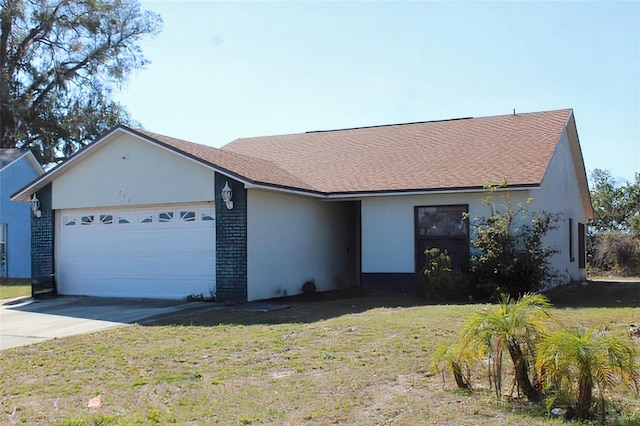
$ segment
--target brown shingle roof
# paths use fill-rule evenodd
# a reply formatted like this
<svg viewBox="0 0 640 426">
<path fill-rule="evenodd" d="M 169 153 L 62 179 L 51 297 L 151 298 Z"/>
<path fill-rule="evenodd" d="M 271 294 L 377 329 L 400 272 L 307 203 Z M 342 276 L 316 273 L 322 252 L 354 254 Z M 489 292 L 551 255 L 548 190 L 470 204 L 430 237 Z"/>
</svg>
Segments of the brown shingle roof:
<svg viewBox="0 0 640 426">
<path fill-rule="evenodd" d="M 565 126 L 573 111 L 568 109 L 545 112 L 382 126 L 275 136 L 237 139 L 219 150 L 225 153 L 242 155 L 246 161 L 263 160 L 255 163 L 251 171 L 264 178 L 271 173 L 263 168 L 276 164 L 280 171 L 305 183 L 300 189 L 314 189 L 324 193 L 336 193 L 420 190 L 441 190 L 482 187 L 487 184 L 500 184 L 505 177 L 512 186 L 540 184 Z M 279 181 L 280 177 L 272 177 L 271 182 Z"/>
<path fill-rule="evenodd" d="M 316 191 L 316 189 L 297 177 L 280 168 L 277 164 L 263 159 L 251 157 L 237 153 L 222 150 L 142 130 L 133 130 L 135 132 L 159 142 L 164 145 L 182 152 L 192 157 L 237 176 L 246 178 L 256 183 L 299 189 L 310 191 Z"/>
<path fill-rule="evenodd" d="M 412 123 L 265 137 L 239 139 L 219 149 L 123 126 L 114 128 L 83 150 L 14 194 L 11 199 L 28 202 L 31 193 L 43 187 L 78 161 L 94 147 L 106 142 L 119 131 L 129 131 L 251 184 L 263 185 L 327 195 L 406 191 L 430 191 L 480 188 L 487 184 L 500 184 L 506 178 L 511 186 L 540 185 L 564 129 L 568 126 L 569 140 L 573 140 L 574 162 L 582 161 L 571 109 L 546 112 L 433 122 Z M 581 191 L 586 210 L 592 211 L 583 164 L 578 174 L 582 176 Z"/>
</svg>

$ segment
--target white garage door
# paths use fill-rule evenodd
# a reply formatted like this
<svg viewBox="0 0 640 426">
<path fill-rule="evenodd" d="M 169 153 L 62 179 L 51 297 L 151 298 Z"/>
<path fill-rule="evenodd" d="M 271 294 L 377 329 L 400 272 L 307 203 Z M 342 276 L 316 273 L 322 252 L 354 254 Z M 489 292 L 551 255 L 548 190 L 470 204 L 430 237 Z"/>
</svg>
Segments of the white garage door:
<svg viewBox="0 0 640 426">
<path fill-rule="evenodd" d="M 129 297 L 177 299 L 192 295 L 215 295 L 215 210 L 211 204 L 199 205 L 166 205 L 132 209 L 126 208 L 108 208 L 85 210 L 65 210 L 58 212 L 58 232 L 56 258 L 58 291 L 62 294 L 113 297 Z"/>
</svg>

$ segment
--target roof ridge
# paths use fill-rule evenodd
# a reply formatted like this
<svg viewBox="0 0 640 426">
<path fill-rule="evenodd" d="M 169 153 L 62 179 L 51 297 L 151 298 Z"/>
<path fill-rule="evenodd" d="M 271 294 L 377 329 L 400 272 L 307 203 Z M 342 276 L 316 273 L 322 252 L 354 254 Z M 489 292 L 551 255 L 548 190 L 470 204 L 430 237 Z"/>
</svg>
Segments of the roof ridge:
<svg viewBox="0 0 640 426">
<path fill-rule="evenodd" d="M 493 115 L 474 117 L 474 116 L 445 119 L 432 120 L 398 123 L 364 126 L 359 126 L 347 128 L 334 129 L 316 130 L 272 135 L 252 136 L 237 138 L 220 147 L 221 150 L 227 151 L 229 147 L 237 141 L 252 139 L 261 139 L 287 137 L 309 134 L 318 134 L 345 131 L 369 129 L 381 128 L 410 125 L 449 122 L 469 120 L 476 120 L 515 116 L 524 116 L 551 113 L 556 113 L 566 111 L 573 111 L 573 108 L 560 108 L 562 109 L 547 110 L 528 112 Z"/>
<path fill-rule="evenodd" d="M 348 128 L 332 129 L 307 131 L 303 134 L 324 133 L 344 131 L 366 129 L 388 127 L 422 124 L 436 123 L 456 121 L 482 119 L 486 119 L 513 116 L 518 116 L 559 112 L 573 110 L 570 108 L 552 110 L 536 111 L 532 112 L 516 113 L 515 107 L 512 113 L 508 114 L 493 115 L 476 117 L 472 116 L 455 118 L 445 119 L 431 120 L 388 124 L 352 127 Z"/>
<path fill-rule="evenodd" d="M 305 134 L 318 133 L 322 133 L 343 131 L 376 128 L 389 127 L 409 125 L 422 124 L 444 122 L 456 121 L 473 119 L 475 117 L 461 117 L 459 118 L 443 119 L 439 120 L 419 121 L 414 122 L 398 123 L 387 124 L 366 126 L 353 127 L 349 128 L 333 129 L 322 130 L 306 131 Z"/>
</svg>

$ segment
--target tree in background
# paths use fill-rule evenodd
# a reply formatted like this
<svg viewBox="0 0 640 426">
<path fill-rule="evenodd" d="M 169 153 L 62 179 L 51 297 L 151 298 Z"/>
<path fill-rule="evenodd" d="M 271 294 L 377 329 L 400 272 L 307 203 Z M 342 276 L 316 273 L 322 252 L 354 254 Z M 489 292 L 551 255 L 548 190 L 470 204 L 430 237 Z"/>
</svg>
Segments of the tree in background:
<svg viewBox="0 0 640 426">
<path fill-rule="evenodd" d="M 640 173 L 636 173 L 634 182 L 619 183 L 613 178 L 608 170 L 594 169 L 590 174 L 591 197 L 594 210 L 594 218 L 589 224 L 587 240 L 587 250 L 590 268 L 599 273 L 610 273 L 626 275 L 640 274 Z"/>
<path fill-rule="evenodd" d="M 50 163 L 69 156 L 92 140 L 99 134 L 119 122 L 130 124 L 131 120 L 125 109 L 111 99 L 111 91 L 122 84 L 131 72 L 144 66 L 147 62 L 137 44 L 142 37 L 159 33 L 162 23 L 160 16 L 148 11 L 140 11 L 138 0 L 0 0 L 0 148 L 15 147 L 23 149 L 31 148 L 43 163 Z"/>
</svg>

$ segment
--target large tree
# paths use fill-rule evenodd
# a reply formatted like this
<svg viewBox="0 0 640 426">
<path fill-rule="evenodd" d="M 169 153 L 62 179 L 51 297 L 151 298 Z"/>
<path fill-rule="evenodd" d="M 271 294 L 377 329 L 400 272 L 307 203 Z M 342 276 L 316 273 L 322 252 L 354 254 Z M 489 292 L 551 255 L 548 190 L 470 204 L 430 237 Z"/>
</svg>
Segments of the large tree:
<svg viewBox="0 0 640 426">
<path fill-rule="evenodd" d="M 111 98 L 112 89 L 120 87 L 131 72 L 144 66 L 146 62 L 138 43 L 143 36 L 156 34 L 161 30 L 162 22 L 159 15 L 141 10 L 137 0 L 0 0 L 0 148 L 13 147 L 33 149 L 43 162 L 49 163 L 68 156 L 95 138 L 98 134 L 119 122 L 129 122 L 130 118 L 125 109 Z"/>
<path fill-rule="evenodd" d="M 595 169 L 590 174 L 591 197 L 594 210 L 594 219 L 590 224 L 594 232 L 617 231 L 634 235 L 640 237 L 640 173 L 635 173 L 635 182 L 619 182 L 614 179 L 609 170 Z"/>
<path fill-rule="evenodd" d="M 608 170 L 594 169 L 590 176 L 591 197 L 594 210 L 594 218 L 590 223 L 588 230 L 587 249 L 590 266 L 597 272 L 631 275 L 640 274 L 640 173 L 635 173 L 635 182 L 617 182 Z"/>
</svg>

